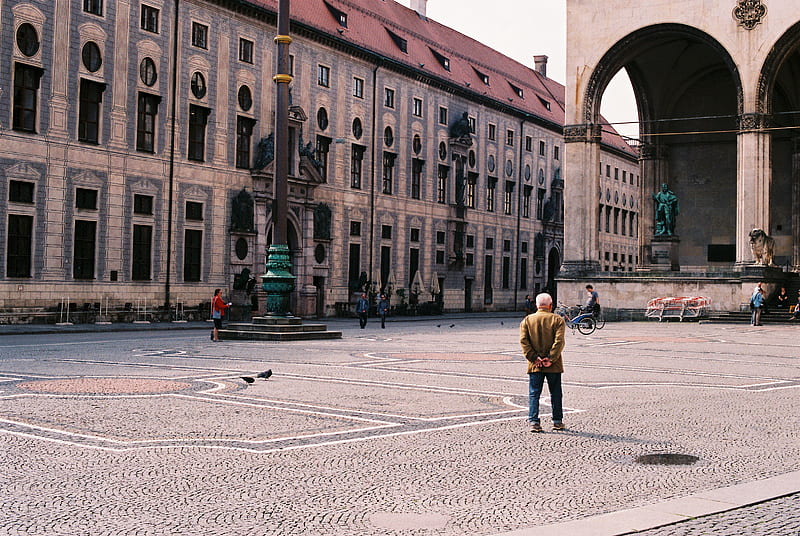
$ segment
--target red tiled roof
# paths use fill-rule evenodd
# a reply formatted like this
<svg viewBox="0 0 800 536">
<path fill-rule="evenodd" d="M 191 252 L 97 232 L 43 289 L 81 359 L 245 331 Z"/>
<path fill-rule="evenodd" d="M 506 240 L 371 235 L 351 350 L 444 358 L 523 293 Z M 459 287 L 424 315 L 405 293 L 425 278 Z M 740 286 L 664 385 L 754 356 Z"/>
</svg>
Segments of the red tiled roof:
<svg viewBox="0 0 800 536">
<path fill-rule="evenodd" d="M 289 17 L 333 38 L 339 39 L 390 59 L 411 69 L 432 75 L 464 89 L 563 127 L 565 118 L 564 100 L 565 90 L 564 86 L 532 69 L 473 39 L 433 20 L 419 16 L 416 12 L 392 0 L 293 0 Z M 634 154 L 633 149 L 608 125 L 603 126 L 603 142 L 618 149 Z M 247 2 L 277 13 L 278 0 L 248 0 Z M 328 6 L 345 13 L 347 17 L 347 27 L 342 27 Z M 393 39 L 389 31 L 407 41 L 407 53 L 403 52 Z M 442 66 L 435 53 L 449 60 L 449 71 Z M 488 76 L 489 84 L 485 85 L 478 73 Z M 523 98 L 517 94 L 512 84 L 522 91 Z"/>
</svg>

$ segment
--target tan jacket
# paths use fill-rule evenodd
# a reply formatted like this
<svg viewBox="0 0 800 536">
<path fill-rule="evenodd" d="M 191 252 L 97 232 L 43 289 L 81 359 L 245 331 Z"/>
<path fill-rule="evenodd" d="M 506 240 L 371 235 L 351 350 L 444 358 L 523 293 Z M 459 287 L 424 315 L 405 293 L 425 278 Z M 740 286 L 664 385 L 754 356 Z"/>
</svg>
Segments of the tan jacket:
<svg viewBox="0 0 800 536">
<path fill-rule="evenodd" d="M 562 373 L 563 369 L 562 352 L 565 345 L 565 322 L 562 317 L 545 310 L 540 309 L 534 314 L 526 316 L 520 324 L 520 343 L 522 351 L 528 362 L 528 373 L 539 372 Z M 533 365 L 536 358 L 545 356 L 549 357 L 552 363 L 550 367 L 541 369 Z"/>
</svg>

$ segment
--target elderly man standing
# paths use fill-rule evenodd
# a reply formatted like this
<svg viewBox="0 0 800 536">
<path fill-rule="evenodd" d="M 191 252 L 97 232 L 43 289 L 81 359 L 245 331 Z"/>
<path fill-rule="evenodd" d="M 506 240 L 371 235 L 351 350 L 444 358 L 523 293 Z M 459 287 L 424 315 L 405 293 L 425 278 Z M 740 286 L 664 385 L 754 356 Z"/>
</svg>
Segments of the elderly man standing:
<svg viewBox="0 0 800 536">
<path fill-rule="evenodd" d="M 553 430 L 564 430 L 563 415 L 561 377 L 563 372 L 562 353 L 565 343 L 565 320 L 560 316 L 552 313 L 552 297 L 545 292 L 536 296 L 536 313 L 525 317 L 520 324 L 520 342 L 522 351 L 528 361 L 529 389 L 529 411 L 528 420 L 531 424 L 531 432 L 542 432 L 539 414 L 539 401 L 546 378 L 550 393 L 552 410 Z"/>
</svg>

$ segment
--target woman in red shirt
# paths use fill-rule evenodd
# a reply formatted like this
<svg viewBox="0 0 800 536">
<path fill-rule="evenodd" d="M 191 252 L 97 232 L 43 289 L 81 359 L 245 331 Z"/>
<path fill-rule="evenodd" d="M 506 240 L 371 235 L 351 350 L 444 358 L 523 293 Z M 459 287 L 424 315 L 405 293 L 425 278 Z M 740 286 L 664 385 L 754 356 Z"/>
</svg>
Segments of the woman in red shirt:
<svg viewBox="0 0 800 536">
<path fill-rule="evenodd" d="M 221 321 L 224 310 L 231 306 L 231 303 L 225 303 L 220 296 L 221 289 L 215 289 L 211 304 L 211 310 L 214 327 L 212 332 L 211 339 L 216 342 L 219 342 L 218 334 L 218 330 L 222 328 L 222 324 Z"/>
</svg>

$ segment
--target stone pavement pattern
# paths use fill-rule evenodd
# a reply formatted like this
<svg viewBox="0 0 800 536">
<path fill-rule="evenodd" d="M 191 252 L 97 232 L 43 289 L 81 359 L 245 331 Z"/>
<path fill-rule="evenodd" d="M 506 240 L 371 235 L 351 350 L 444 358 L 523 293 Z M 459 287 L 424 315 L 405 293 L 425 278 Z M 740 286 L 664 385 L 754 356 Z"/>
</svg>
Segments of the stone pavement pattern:
<svg viewBox="0 0 800 536">
<path fill-rule="evenodd" d="M 199 535 L 354 535 L 358 534 L 429 535 L 491 534 L 611 512 L 797 470 L 800 457 L 796 331 L 792 326 L 757 328 L 708 324 L 619 323 L 587 336 L 568 333 L 564 377 L 567 432 L 553 433 L 545 416 L 546 434 L 530 434 L 526 427 L 527 380 L 518 342 L 517 319 L 484 317 L 469 319 L 396 323 L 383 330 L 373 323 L 363 332 L 349 322 L 330 326 L 345 331 L 342 341 L 210 343 L 206 331 L 12 336 L 0 338 L 0 505 L 1 535 Z M 688 454 L 701 458 L 690 466 L 647 466 L 633 462 L 638 455 L 668 452 Z M 246 384 L 239 378 L 270 368 L 276 373 L 270 380 Z M 800 524 L 796 516 L 777 528 L 794 536 Z"/>
</svg>

